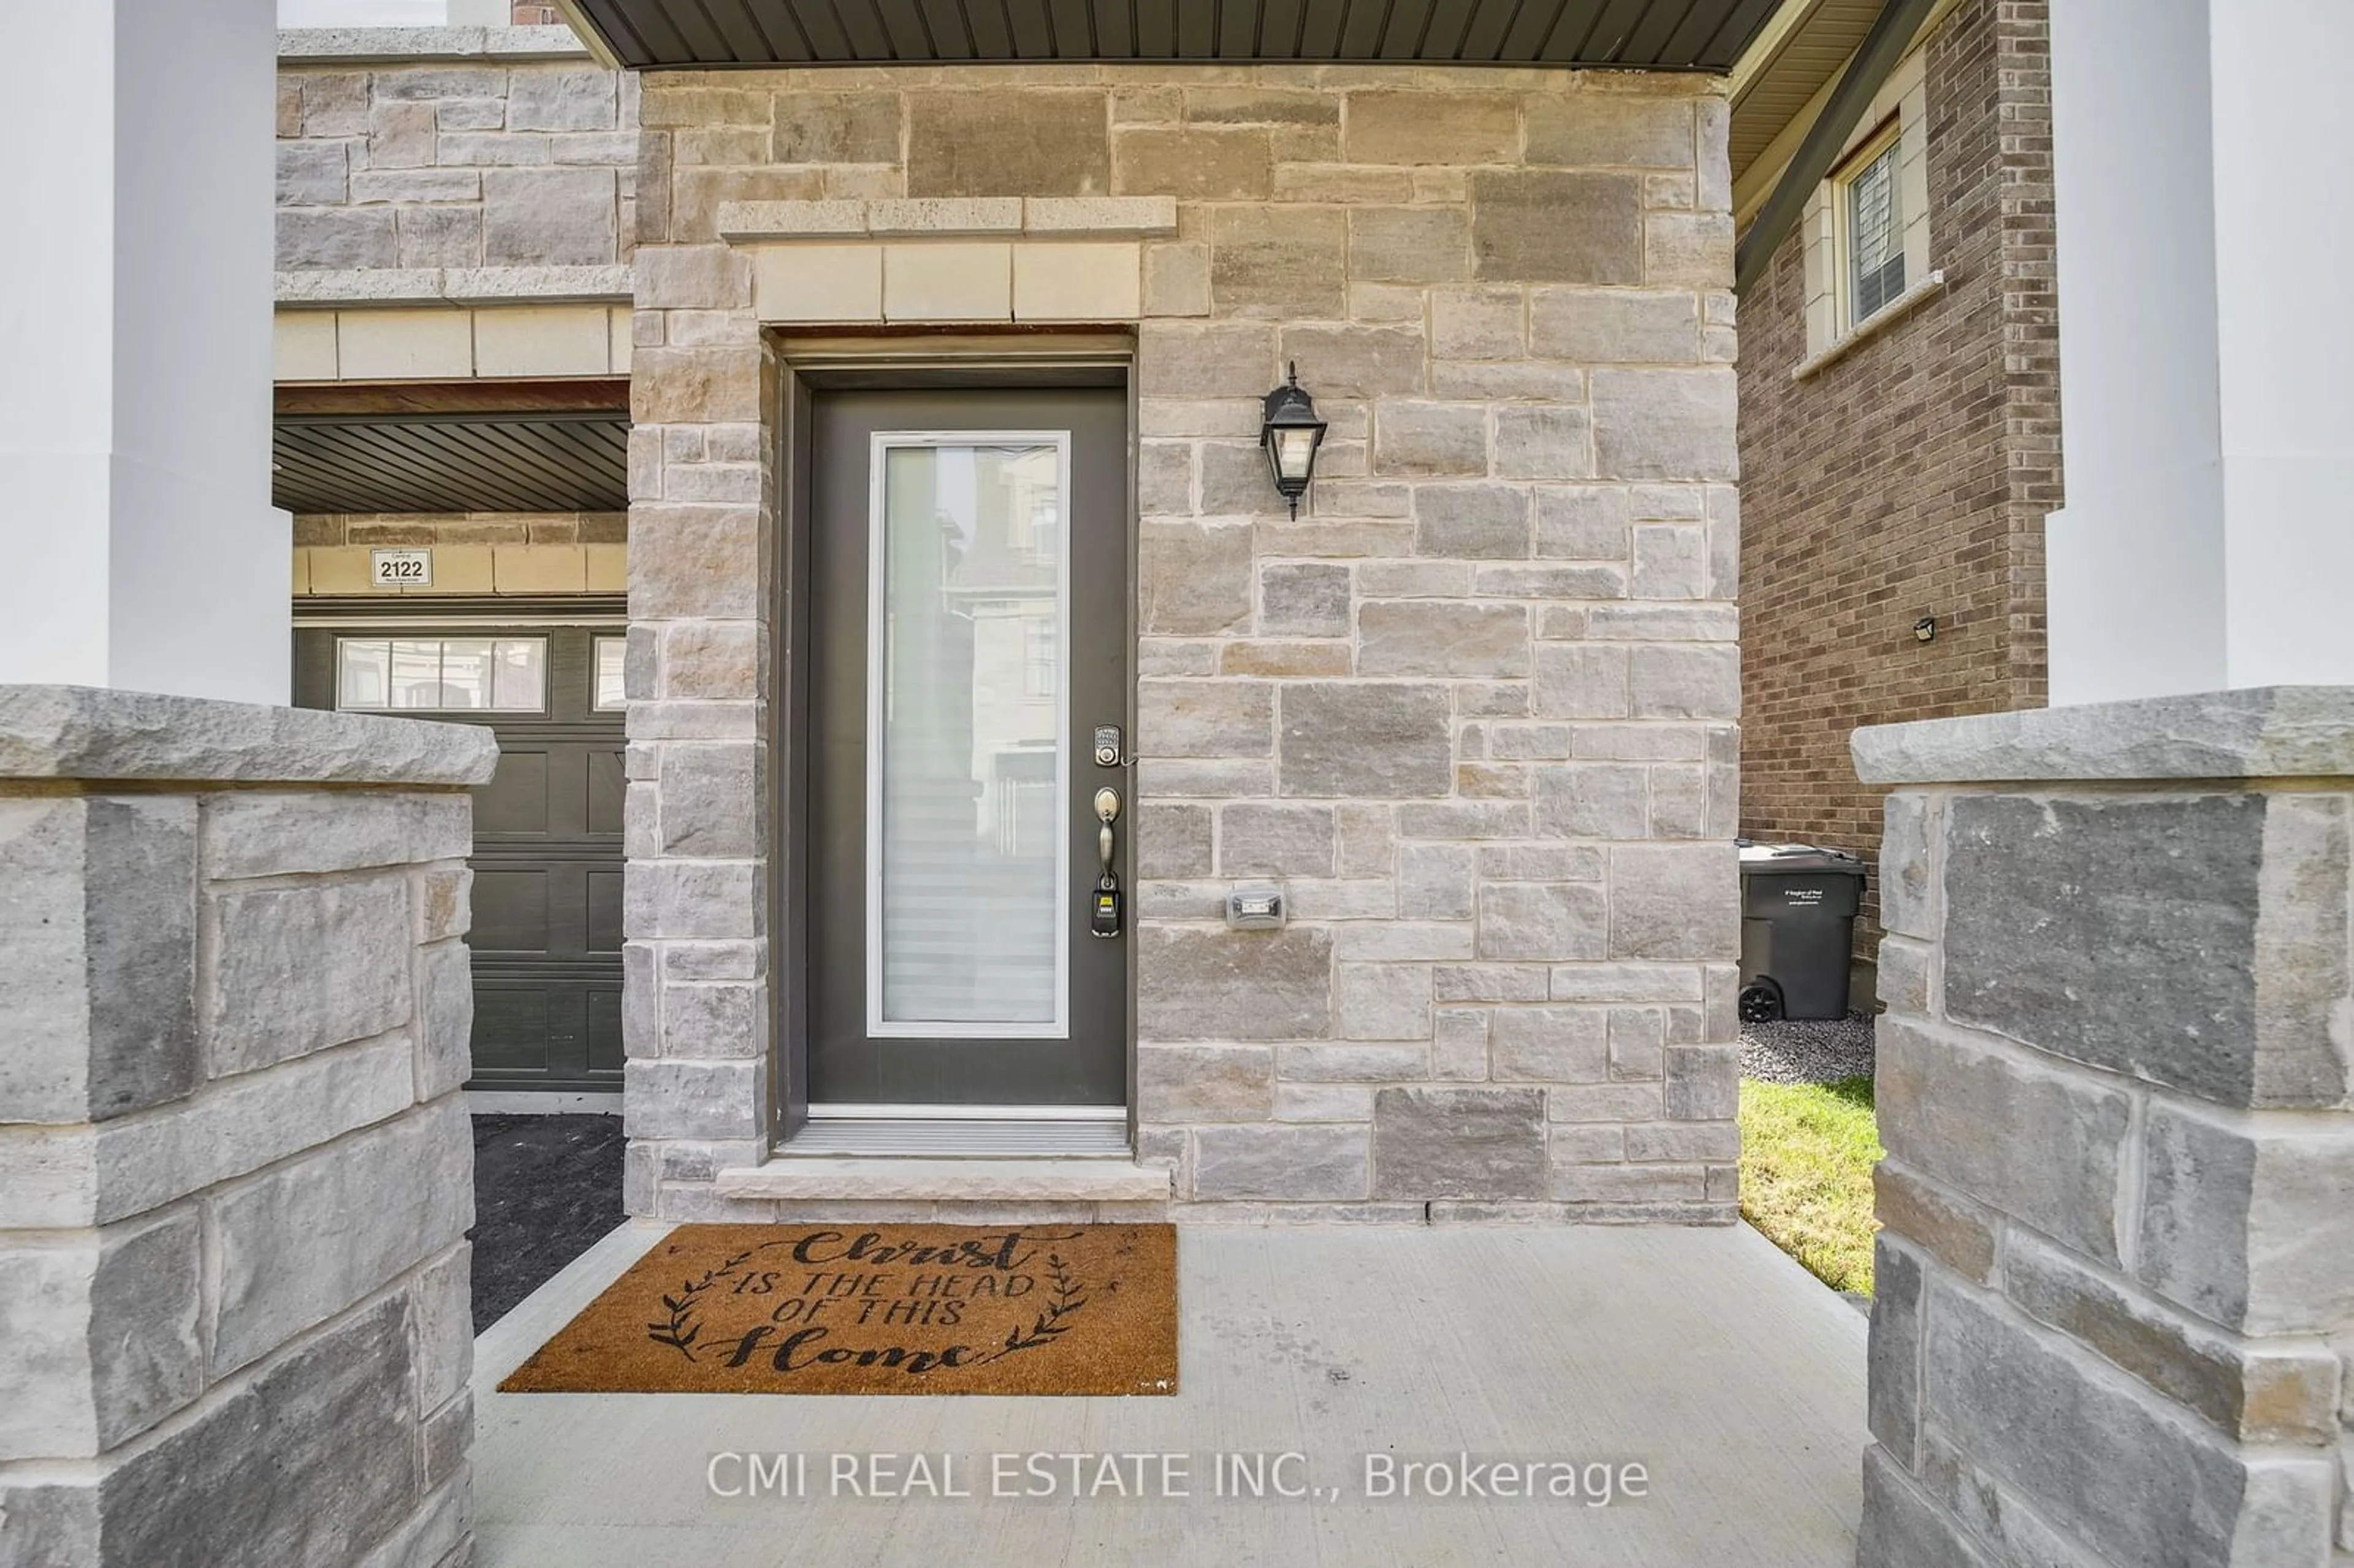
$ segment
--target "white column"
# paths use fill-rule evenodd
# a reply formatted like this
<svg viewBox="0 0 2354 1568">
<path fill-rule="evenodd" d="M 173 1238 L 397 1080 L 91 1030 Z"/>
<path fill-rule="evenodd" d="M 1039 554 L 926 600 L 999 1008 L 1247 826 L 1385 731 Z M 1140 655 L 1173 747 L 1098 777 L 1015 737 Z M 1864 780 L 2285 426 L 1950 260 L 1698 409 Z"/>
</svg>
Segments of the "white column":
<svg viewBox="0 0 2354 1568">
<path fill-rule="evenodd" d="M 2341 298 L 2354 244 L 2354 99 L 2283 62 L 2343 59 L 2354 49 L 2354 7 L 2342 0 L 2054 0 L 2052 26 L 2062 379 L 2067 505 L 2047 524 L 2051 702 L 2060 705 L 2282 683 L 2354 684 L 2354 316 Z"/>
<path fill-rule="evenodd" d="M 0 136 L 14 151 L 0 284 L 0 683 L 68 683 L 279 704 L 288 696 L 290 549 L 286 517 L 270 507 L 274 0 L 73 0 L 10 7 L 11 40 L 0 56 Z"/>
</svg>

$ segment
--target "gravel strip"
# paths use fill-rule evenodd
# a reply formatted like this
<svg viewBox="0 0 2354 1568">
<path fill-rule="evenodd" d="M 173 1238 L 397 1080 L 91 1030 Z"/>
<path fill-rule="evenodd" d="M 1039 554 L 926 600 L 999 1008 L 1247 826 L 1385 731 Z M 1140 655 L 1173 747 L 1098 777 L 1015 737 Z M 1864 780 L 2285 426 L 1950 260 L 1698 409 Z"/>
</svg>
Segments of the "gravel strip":
<svg viewBox="0 0 2354 1568">
<path fill-rule="evenodd" d="M 1744 1024 L 1741 1033 L 1743 1076 L 1779 1084 L 1822 1083 L 1847 1076 L 1872 1074 L 1874 1062 L 1874 1026 L 1872 1014 L 1858 1011 L 1838 1020 L 1781 1022 Z"/>
</svg>

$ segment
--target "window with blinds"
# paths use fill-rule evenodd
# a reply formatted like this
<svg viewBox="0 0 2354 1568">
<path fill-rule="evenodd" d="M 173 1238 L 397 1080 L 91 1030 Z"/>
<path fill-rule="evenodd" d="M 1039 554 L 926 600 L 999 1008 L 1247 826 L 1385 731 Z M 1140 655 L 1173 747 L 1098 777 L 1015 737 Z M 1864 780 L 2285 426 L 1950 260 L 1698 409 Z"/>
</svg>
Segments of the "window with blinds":
<svg viewBox="0 0 2354 1568">
<path fill-rule="evenodd" d="M 1882 148 L 1867 154 L 1843 184 L 1844 224 L 1848 262 L 1849 326 L 1863 323 L 1903 292 L 1906 285 L 1903 236 L 1904 219 L 1899 196 L 1900 141 L 1892 135 Z"/>
<path fill-rule="evenodd" d="M 868 813 L 868 1033 L 873 1036 L 1066 1038 L 1069 868 L 1066 683 L 1068 595 L 1066 518 L 1069 433 L 878 432 L 874 439 L 870 559 Z"/>
</svg>

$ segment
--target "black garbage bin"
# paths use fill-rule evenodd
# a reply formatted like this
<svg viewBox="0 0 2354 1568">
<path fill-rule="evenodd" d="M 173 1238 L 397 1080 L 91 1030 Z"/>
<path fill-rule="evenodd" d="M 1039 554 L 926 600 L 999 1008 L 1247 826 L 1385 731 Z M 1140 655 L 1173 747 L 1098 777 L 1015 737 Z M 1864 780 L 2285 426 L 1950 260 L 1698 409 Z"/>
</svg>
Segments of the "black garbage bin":
<svg viewBox="0 0 2354 1568">
<path fill-rule="evenodd" d="M 1800 844 L 1744 842 L 1739 849 L 1743 899 L 1739 1011 L 1743 1022 L 1837 1019 L 1848 1012 L 1852 932 L 1865 872 L 1862 862 L 1840 852 Z"/>
</svg>

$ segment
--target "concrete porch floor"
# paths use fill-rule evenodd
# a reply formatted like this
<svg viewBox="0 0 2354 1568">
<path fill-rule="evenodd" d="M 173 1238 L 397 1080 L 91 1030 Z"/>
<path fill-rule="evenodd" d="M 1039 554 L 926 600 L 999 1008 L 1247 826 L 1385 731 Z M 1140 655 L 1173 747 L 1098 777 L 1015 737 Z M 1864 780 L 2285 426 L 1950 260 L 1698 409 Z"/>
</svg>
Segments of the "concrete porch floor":
<svg viewBox="0 0 2354 1568">
<path fill-rule="evenodd" d="M 474 1470 L 480 1563 L 487 1568 L 907 1564 L 1309 1564 L 1570 1563 L 1624 1568 L 1850 1568 L 1864 1446 L 1864 1318 L 1750 1229 L 1189 1228 L 1180 1232 L 1182 1393 L 1172 1398 L 851 1397 L 498 1394 L 494 1384 L 655 1241 L 663 1227 L 623 1225 L 478 1340 Z M 1650 1495 L 1598 1508 L 1570 1500 L 1381 1499 L 1363 1495 L 1363 1455 L 1453 1458 L 1640 1462 Z M 1002 1452 L 1179 1453 L 1192 1456 L 1191 1498 L 991 1500 L 987 1455 Z M 825 1455 L 952 1454 L 972 1499 L 823 1498 Z M 1294 1501 L 1210 1497 L 1213 1454 L 1304 1452 L 1310 1484 L 1340 1494 Z M 715 1453 L 807 1453 L 811 1499 L 714 1498 L 705 1478 Z"/>
</svg>

